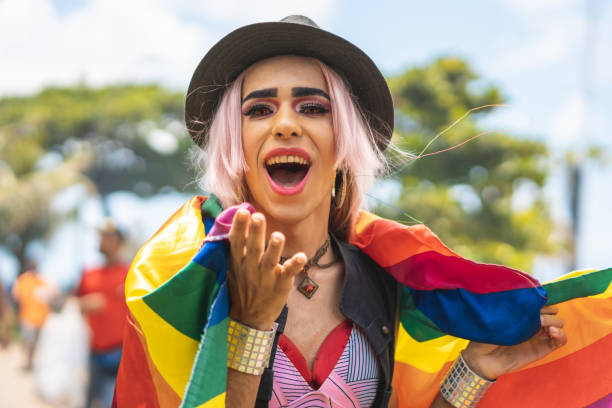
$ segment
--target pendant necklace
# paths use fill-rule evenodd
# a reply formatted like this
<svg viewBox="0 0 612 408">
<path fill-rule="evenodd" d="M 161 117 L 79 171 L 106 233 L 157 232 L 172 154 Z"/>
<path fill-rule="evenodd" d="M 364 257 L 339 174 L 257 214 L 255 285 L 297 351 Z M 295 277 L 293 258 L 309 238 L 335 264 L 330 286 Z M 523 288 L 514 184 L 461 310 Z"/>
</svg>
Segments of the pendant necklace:
<svg viewBox="0 0 612 408">
<path fill-rule="evenodd" d="M 310 300 L 320 286 L 308 275 L 308 270 L 313 266 L 323 269 L 328 268 L 337 262 L 337 258 L 325 264 L 319 264 L 318 262 L 326 253 L 330 245 L 330 239 L 328 238 L 316 252 L 314 256 L 308 260 L 303 268 L 302 272 L 304 272 L 305 276 L 298 286 L 298 291 Z M 279 260 L 283 263 L 290 258 L 282 257 Z"/>
</svg>

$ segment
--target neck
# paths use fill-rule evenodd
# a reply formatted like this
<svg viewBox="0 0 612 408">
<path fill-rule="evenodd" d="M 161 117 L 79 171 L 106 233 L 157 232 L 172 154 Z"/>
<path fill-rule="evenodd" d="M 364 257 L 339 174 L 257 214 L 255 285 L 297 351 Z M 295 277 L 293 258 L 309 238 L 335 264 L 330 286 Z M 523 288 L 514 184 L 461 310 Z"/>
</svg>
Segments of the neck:
<svg viewBox="0 0 612 408">
<path fill-rule="evenodd" d="M 265 213 L 267 224 L 267 233 L 268 239 L 272 232 L 278 231 L 285 235 L 285 244 L 282 256 L 289 258 L 299 252 L 303 252 L 309 259 L 313 257 L 317 251 L 329 236 L 328 226 L 329 218 L 329 203 L 328 203 L 302 219 L 287 221 L 276 219 Z M 321 258 L 320 262 L 325 263 L 330 261 L 334 258 L 333 251 L 328 250 L 326 254 Z"/>
<path fill-rule="evenodd" d="M 106 266 L 113 266 L 119 263 L 120 259 L 118 255 L 106 255 L 105 258 Z"/>
<path fill-rule="evenodd" d="M 285 236 L 285 245 L 282 256 L 286 257 L 290 257 L 299 252 L 304 252 L 309 259 L 313 257 L 318 249 L 325 241 L 328 237 L 327 219 L 323 222 L 320 218 L 312 219 L 310 217 L 296 224 L 285 226 L 280 226 L 270 225 L 270 233 L 274 231 L 282 232 Z M 326 255 L 322 259 L 326 259 Z"/>
</svg>

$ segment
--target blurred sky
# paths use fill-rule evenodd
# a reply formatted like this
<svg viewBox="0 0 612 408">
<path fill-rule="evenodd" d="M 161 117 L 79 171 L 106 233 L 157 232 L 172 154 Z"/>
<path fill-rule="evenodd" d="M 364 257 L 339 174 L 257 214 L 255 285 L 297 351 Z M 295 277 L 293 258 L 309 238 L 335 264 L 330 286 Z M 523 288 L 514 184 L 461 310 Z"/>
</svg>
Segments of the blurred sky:
<svg viewBox="0 0 612 408">
<path fill-rule="evenodd" d="M 367 52 L 386 74 L 394 74 L 409 66 L 428 63 L 440 55 L 457 55 L 467 59 L 484 82 L 498 85 L 510 103 L 486 122 L 488 128 L 546 141 L 558 159 L 567 149 L 579 153 L 589 144 L 599 144 L 612 153 L 612 114 L 612 0 L 496 0 L 362 1 L 336 0 L 286 1 L 97 0 L 0 0 L 0 95 L 29 94 L 51 84 L 71 84 L 82 80 L 93 86 L 121 82 L 158 82 L 177 90 L 185 91 L 194 68 L 210 46 L 231 30 L 247 23 L 277 20 L 289 14 L 306 14 L 324 28 L 344 37 Z M 612 223 L 609 204 L 612 200 L 612 169 L 589 165 L 586 172 L 582 228 L 580 234 L 579 267 L 601 267 L 612 265 L 608 241 Z M 567 220 L 565 172 L 559 167 L 554 169 L 548 189 L 556 219 L 561 225 Z M 562 266 L 553 262 L 542 262 L 538 267 L 543 278 L 559 272 Z M 158 226 L 169 212 L 149 215 L 148 220 Z"/>
</svg>

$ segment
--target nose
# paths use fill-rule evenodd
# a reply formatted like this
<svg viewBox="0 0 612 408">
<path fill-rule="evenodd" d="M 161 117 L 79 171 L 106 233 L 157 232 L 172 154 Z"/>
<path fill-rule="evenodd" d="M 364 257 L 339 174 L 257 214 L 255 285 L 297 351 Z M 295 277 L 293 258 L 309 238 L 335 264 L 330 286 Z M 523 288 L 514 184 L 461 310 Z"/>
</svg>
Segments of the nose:
<svg viewBox="0 0 612 408">
<path fill-rule="evenodd" d="M 280 138 L 287 138 L 301 136 L 302 134 L 302 129 L 297 117 L 296 118 L 296 114 L 291 107 L 281 107 L 276 115 L 276 120 L 273 126 L 272 132 L 276 136 Z"/>
</svg>

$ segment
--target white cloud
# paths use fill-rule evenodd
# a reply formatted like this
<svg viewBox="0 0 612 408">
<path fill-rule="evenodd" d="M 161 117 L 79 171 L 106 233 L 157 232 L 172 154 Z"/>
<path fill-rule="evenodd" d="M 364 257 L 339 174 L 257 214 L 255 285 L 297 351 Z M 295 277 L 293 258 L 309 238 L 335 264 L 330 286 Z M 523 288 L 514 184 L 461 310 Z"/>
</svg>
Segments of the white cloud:
<svg viewBox="0 0 612 408">
<path fill-rule="evenodd" d="M 0 0 L 0 68 L 3 74 L 0 78 L 0 95 L 29 93 L 51 84 L 70 84 L 83 80 L 94 85 L 122 82 L 160 82 L 179 89 L 185 89 L 196 65 L 216 39 L 227 33 L 210 32 L 209 26 L 234 26 L 261 21 L 274 21 L 290 14 L 306 14 L 323 26 L 330 21 L 336 6 L 336 0 L 316 0 L 306 3 L 297 0 L 283 1 L 262 0 L 254 3 L 241 0 L 209 1 L 179 0 L 172 2 L 161 0 L 89 0 L 82 6 L 60 13 L 55 9 L 51 0 Z M 208 28 L 203 21 L 209 22 Z"/>
<path fill-rule="evenodd" d="M 587 102 L 582 94 L 572 93 L 567 98 L 560 108 L 558 113 L 553 119 L 549 133 L 551 136 L 551 147 L 560 148 L 566 148 L 570 146 L 576 146 L 583 135 L 585 129 L 587 110 Z"/>
<path fill-rule="evenodd" d="M 505 0 L 506 3 L 512 7 L 524 13 L 535 13 L 542 10 L 549 11 L 552 9 L 560 7 L 570 7 L 574 8 L 577 4 L 577 0 Z"/>
<path fill-rule="evenodd" d="M 604 130 L 608 128 L 606 125 L 610 121 L 599 106 L 595 106 L 586 99 L 583 94 L 577 93 L 570 93 L 567 97 L 560 105 L 557 112 L 552 118 L 549 129 L 550 139 L 550 146 L 554 148 L 570 148 L 578 152 L 581 148 L 585 149 L 594 144 L 605 144 L 609 143 L 609 136 Z"/>
<path fill-rule="evenodd" d="M 579 6 L 575 0 L 504 0 L 510 9 L 516 13 L 519 21 L 516 32 L 508 40 L 495 59 L 496 70 L 515 72 L 531 71 L 545 69 L 553 69 L 556 65 L 567 62 L 570 57 L 575 56 L 582 44 L 586 25 L 586 20 Z"/>
<path fill-rule="evenodd" d="M 160 1 L 132 0 L 92 0 L 82 7 L 62 16 L 56 12 L 50 0 L 5 0 L 0 3 L 0 49 L 2 72 L 0 79 L 0 94 L 33 92 L 48 84 L 64 84 L 84 80 L 95 85 L 130 81 L 144 82 L 159 81 L 180 88 L 186 88 L 190 76 L 197 63 L 211 45 L 210 37 L 203 28 L 194 23 L 183 23 L 173 10 Z"/>
<path fill-rule="evenodd" d="M 595 23 L 594 32 L 595 39 L 594 54 L 594 81 L 598 82 L 602 85 L 612 86 L 612 2 L 600 2 L 600 6 L 606 4 L 607 8 L 601 10 Z"/>
<path fill-rule="evenodd" d="M 527 35 L 509 42 L 508 46 L 501 48 L 497 60 L 497 65 L 517 70 L 536 70 L 544 68 L 556 69 L 559 64 L 582 64 L 585 57 L 586 41 L 592 41 L 594 45 L 592 56 L 594 64 L 592 68 L 596 79 L 612 85 L 612 72 L 609 68 L 612 63 L 612 2 L 604 0 L 503 0 L 518 16 L 521 28 L 526 30 Z"/>
<path fill-rule="evenodd" d="M 275 0 L 260 0 L 255 2 L 244 0 L 206 1 L 199 2 L 195 4 L 188 0 L 178 0 L 185 6 L 198 10 L 202 15 L 215 20 L 231 23 L 237 26 L 250 23 L 270 21 L 277 21 L 286 16 L 294 14 L 300 14 L 305 15 L 313 19 L 316 23 L 324 28 L 327 23 L 329 23 L 335 11 L 337 4 L 337 0 L 312 0 L 307 2 L 300 0 L 287 0 L 283 1 Z"/>
</svg>

